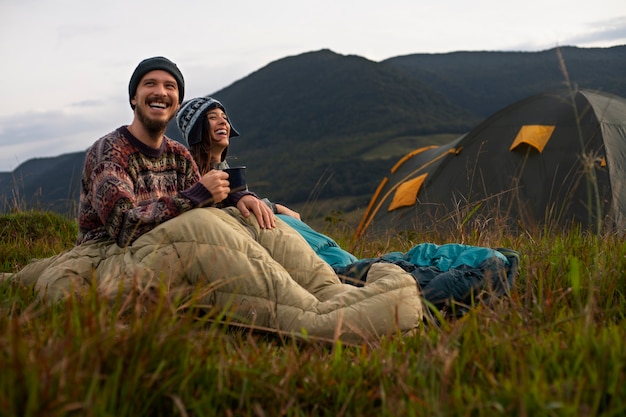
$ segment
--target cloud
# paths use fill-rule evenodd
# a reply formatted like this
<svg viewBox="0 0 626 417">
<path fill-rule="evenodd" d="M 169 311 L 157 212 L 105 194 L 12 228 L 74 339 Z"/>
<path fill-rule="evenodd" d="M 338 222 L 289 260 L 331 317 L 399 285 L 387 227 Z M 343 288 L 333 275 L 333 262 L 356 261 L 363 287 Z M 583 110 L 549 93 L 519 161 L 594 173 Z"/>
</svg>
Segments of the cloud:
<svg viewBox="0 0 626 417">
<path fill-rule="evenodd" d="M 538 51 L 561 46 L 600 47 L 626 43 L 626 11 L 623 0 L 601 0 L 573 6 L 569 0 L 530 0 L 513 4 L 496 0 L 429 2 L 406 0 L 383 2 L 372 0 L 319 0 L 315 2 L 284 0 L 261 2 L 234 0 L 219 5 L 198 1 L 174 3 L 169 0 L 113 0 L 97 3 L 74 0 L 22 0 L 3 2 L 0 29 L 4 42 L 0 42 L 0 53 L 6 62 L 0 82 L 4 100 L 0 104 L 0 172 L 33 157 L 82 150 L 100 136 L 132 119 L 127 94 L 128 79 L 137 63 L 148 56 L 164 55 L 180 65 L 186 80 L 186 98 L 214 93 L 274 61 L 285 57 L 327 48 L 344 55 L 357 55 L 375 61 L 412 53 L 438 53 L 468 50 Z M 163 28 L 170 24 L 176 26 L 172 33 Z"/>
<path fill-rule="evenodd" d="M 0 172 L 12 171 L 20 164 L 34 157 L 56 156 L 67 153 L 85 150 L 97 139 L 112 130 L 129 122 L 132 115 L 130 108 L 126 102 L 116 103 L 94 100 L 86 100 L 81 102 L 75 102 L 61 110 L 47 111 L 31 111 L 0 117 Z"/>
<path fill-rule="evenodd" d="M 71 107 L 80 108 L 82 109 L 90 107 L 99 108 L 97 107 L 102 107 L 104 104 L 102 100 L 82 100 L 84 101 L 75 102 L 70 104 Z"/>
<path fill-rule="evenodd" d="M 568 42 L 575 45 L 591 45 L 599 43 L 607 44 L 608 43 L 626 43 L 626 16 L 622 16 L 612 19 L 595 22 L 591 27 L 595 28 L 590 30 L 569 38 Z"/>
</svg>

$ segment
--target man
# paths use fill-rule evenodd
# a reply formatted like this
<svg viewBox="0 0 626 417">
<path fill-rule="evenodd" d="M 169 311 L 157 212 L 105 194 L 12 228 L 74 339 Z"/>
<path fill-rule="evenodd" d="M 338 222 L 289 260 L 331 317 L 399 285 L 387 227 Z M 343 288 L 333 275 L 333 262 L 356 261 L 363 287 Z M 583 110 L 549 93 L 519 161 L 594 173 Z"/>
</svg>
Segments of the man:
<svg viewBox="0 0 626 417">
<path fill-rule="evenodd" d="M 93 240 L 112 239 L 121 247 L 129 245 L 142 235 L 160 224 L 196 207 L 212 205 L 224 201 L 224 206 L 237 206 L 246 217 L 253 211 L 262 228 L 276 226 L 272 211 L 252 193 L 243 191 L 229 195 L 230 190 L 226 172 L 213 170 L 200 177 L 195 163 L 184 146 L 164 136 L 168 123 L 176 114 L 184 95 L 184 78 L 177 66 L 166 57 L 154 57 L 143 60 L 132 74 L 129 85 L 129 102 L 135 114 L 131 124 L 117 129 L 101 138 L 88 150 L 83 173 L 79 211 L 79 244 Z"/>
<path fill-rule="evenodd" d="M 162 56 L 142 61 L 132 75 L 129 87 L 129 100 L 134 112 L 132 124 L 117 129 L 97 141 L 87 152 L 81 192 L 78 245 L 64 253 L 29 264 L 11 278 L 26 285 L 33 285 L 40 298 L 55 301 L 74 293 L 80 296 L 93 285 L 104 298 L 141 302 L 152 300 L 152 292 L 163 291 L 173 299 L 189 303 L 195 299 L 203 306 L 212 306 L 224 319 L 297 334 L 303 331 L 312 336 L 355 341 L 401 331 L 412 330 L 422 322 L 423 308 L 415 279 L 399 267 L 389 264 L 376 264 L 371 267 L 363 288 L 342 284 L 332 268 L 319 257 L 293 228 L 275 218 L 267 205 L 249 193 L 230 195 L 226 173 L 215 169 L 202 176 L 185 147 L 163 136 L 166 126 L 180 104 L 184 93 L 184 79 L 175 64 Z M 232 205 L 220 208 L 210 206 L 230 199 Z"/>
</svg>

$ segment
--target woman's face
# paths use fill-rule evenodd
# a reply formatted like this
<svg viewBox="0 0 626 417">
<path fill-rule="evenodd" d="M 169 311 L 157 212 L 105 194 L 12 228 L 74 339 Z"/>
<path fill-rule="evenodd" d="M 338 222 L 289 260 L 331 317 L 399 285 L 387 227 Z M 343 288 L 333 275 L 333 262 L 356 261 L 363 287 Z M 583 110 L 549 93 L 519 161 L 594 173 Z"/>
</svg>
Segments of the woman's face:
<svg viewBox="0 0 626 417">
<path fill-rule="evenodd" d="M 230 124 L 226 114 L 221 108 L 214 108 L 207 113 L 207 117 L 209 125 L 209 134 L 211 151 L 218 151 L 219 153 L 229 145 L 230 129 Z"/>
</svg>

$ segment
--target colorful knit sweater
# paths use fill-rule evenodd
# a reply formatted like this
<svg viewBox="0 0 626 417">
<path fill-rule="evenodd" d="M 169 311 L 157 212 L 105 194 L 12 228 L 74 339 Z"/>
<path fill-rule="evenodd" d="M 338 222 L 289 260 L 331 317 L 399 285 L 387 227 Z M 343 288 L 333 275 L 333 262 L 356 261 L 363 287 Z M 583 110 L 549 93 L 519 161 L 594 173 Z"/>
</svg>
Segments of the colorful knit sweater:
<svg viewBox="0 0 626 417">
<path fill-rule="evenodd" d="M 78 218 L 79 228 L 77 244 L 95 240 L 112 239 L 121 247 L 129 245 L 140 236 L 160 224 L 193 208 L 210 202 L 211 194 L 199 181 L 200 176 L 196 165 L 187 149 L 182 144 L 165 137 L 160 148 L 156 149 L 147 146 L 133 136 L 126 127 L 121 127 L 96 141 L 88 150 L 83 171 Z"/>
</svg>

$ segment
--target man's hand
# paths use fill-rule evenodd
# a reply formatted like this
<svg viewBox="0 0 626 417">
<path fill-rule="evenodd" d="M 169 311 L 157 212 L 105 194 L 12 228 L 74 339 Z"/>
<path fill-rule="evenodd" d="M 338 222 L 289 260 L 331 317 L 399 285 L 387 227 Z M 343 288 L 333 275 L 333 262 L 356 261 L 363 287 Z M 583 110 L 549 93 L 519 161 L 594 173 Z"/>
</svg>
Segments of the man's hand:
<svg viewBox="0 0 626 417">
<path fill-rule="evenodd" d="M 245 195 L 237 202 L 237 207 L 245 218 L 249 217 L 250 212 L 254 213 L 261 229 L 272 229 L 276 227 L 276 217 L 272 211 L 263 201 L 252 195 Z"/>
<path fill-rule="evenodd" d="M 219 170 L 211 170 L 200 178 L 200 183 L 212 194 L 214 203 L 218 203 L 224 200 L 228 195 L 230 191 L 227 173 L 223 171 Z"/>
</svg>

